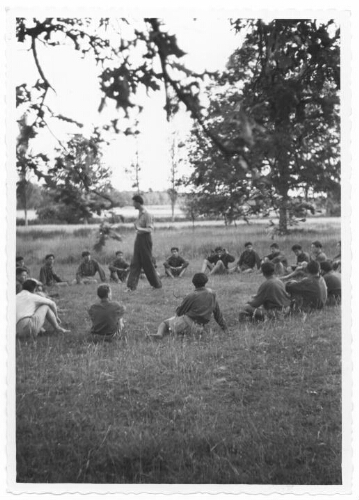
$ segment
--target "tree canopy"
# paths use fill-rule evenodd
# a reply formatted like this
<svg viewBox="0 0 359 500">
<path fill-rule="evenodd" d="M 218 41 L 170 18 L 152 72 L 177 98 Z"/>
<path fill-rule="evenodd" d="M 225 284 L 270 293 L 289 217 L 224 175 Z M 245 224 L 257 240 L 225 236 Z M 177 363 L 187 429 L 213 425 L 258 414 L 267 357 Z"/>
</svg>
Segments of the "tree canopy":
<svg viewBox="0 0 359 500">
<path fill-rule="evenodd" d="M 291 191 L 306 193 L 310 188 L 315 192 L 334 191 L 340 180 L 339 132 L 340 34 L 333 21 L 324 24 L 314 20 L 277 20 L 269 22 L 258 20 L 236 20 L 231 23 L 238 32 L 245 30 L 245 38 L 242 46 L 233 53 L 228 62 L 227 69 L 208 90 L 209 105 L 206 123 L 212 132 L 223 139 L 230 154 L 222 154 L 196 126 L 194 132 L 198 139 L 192 142 L 191 160 L 194 170 L 189 182 L 201 193 L 203 210 L 212 211 L 217 207 L 221 213 L 236 212 L 238 216 L 261 212 L 267 214 L 269 207 L 279 209 L 281 232 L 287 232 L 288 215 L 295 212 L 290 195 Z"/>
</svg>

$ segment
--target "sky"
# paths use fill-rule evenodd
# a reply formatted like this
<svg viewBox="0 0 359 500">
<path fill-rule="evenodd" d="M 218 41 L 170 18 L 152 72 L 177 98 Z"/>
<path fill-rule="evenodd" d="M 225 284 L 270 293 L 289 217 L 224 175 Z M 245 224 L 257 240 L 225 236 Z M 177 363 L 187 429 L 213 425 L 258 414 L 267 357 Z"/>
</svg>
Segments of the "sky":
<svg viewBox="0 0 359 500">
<path fill-rule="evenodd" d="M 142 98 L 144 106 L 139 118 L 139 128 L 141 132 L 136 142 L 133 137 L 127 137 L 122 134 L 113 134 L 108 147 L 104 148 L 103 162 L 112 169 L 112 185 L 119 190 L 132 190 L 133 176 L 125 172 L 135 158 L 137 149 L 141 168 L 140 177 L 140 190 L 168 190 L 170 175 L 170 155 L 171 133 L 176 129 L 180 139 L 185 140 L 191 129 L 191 120 L 186 112 L 180 112 L 171 125 L 167 121 L 163 107 L 165 103 L 164 93 L 160 91 Z M 89 132 L 93 125 L 105 124 L 109 117 L 123 119 L 122 111 L 115 112 L 111 102 L 102 113 L 97 112 L 102 95 L 99 88 L 97 77 L 99 71 L 91 55 L 85 58 L 71 48 L 60 46 L 47 49 L 40 45 L 38 49 L 39 59 L 45 75 L 56 92 L 48 91 L 47 103 L 58 113 L 72 118 L 84 124 L 83 133 Z M 187 53 L 182 59 L 183 64 L 196 72 L 220 70 L 224 69 L 229 56 L 238 45 L 240 38 L 231 29 L 228 19 L 224 17 L 189 18 L 178 19 L 172 16 L 165 19 L 166 25 L 171 34 L 176 34 L 179 47 Z M 71 134 L 79 131 L 75 127 L 57 120 L 51 120 L 50 130 L 44 130 L 33 142 L 33 151 L 51 153 L 58 145 L 57 138 L 63 141 Z M 24 44 L 17 44 L 16 83 L 33 82 L 39 77 L 31 54 Z M 188 174 L 190 170 L 184 161 L 179 175 Z"/>
</svg>

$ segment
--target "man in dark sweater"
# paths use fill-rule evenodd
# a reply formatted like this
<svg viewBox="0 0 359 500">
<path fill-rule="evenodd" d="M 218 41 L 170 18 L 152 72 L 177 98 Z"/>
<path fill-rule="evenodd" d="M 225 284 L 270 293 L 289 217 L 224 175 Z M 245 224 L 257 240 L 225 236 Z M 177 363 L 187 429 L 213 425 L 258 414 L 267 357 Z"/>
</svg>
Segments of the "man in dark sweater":
<svg viewBox="0 0 359 500">
<path fill-rule="evenodd" d="M 108 265 L 110 272 L 110 280 L 117 283 L 126 281 L 129 270 L 129 264 L 125 260 L 123 256 L 123 252 L 119 250 L 115 254 L 116 257 L 112 264 Z"/>
<path fill-rule="evenodd" d="M 98 286 L 97 294 L 100 299 L 100 302 L 92 305 L 88 311 L 92 322 L 91 335 L 95 338 L 103 340 L 112 340 L 116 335 L 120 333 L 123 327 L 123 316 L 126 310 L 124 306 L 117 302 L 111 300 L 112 298 L 112 292 L 110 286 L 106 284 Z"/>
<path fill-rule="evenodd" d="M 292 250 L 296 257 L 296 265 L 290 266 L 293 271 L 303 262 L 307 262 L 307 264 L 310 260 L 310 258 L 309 254 L 303 251 L 301 245 L 297 244 L 296 244 L 292 246 Z"/>
<path fill-rule="evenodd" d="M 327 286 L 328 297 L 327 300 L 327 305 L 338 305 L 341 301 L 341 277 L 340 273 L 334 271 L 332 265 L 329 261 L 325 261 L 320 263 L 321 273 Z"/>
<path fill-rule="evenodd" d="M 290 303 L 290 296 L 286 293 L 284 283 L 274 275 L 275 267 L 272 262 L 264 262 L 261 266 L 261 270 L 266 280 L 260 285 L 257 292 L 248 303 L 239 310 L 239 321 L 249 318 L 262 320 L 266 318 L 277 318 L 289 311 Z"/>
<path fill-rule="evenodd" d="M 215 247 L 215 253 L 208 256 L 204 259 L 201 272 L 204 273 L 209 269 L 209 275 L 218 274 L 228 274 L 228 263 L 234 262 L 235 257 L 228 253 L 227 250 L 221 247 Z"/>
<path fill-rule="evenodd" d="M 45 256 L 45 264 L 41 267 L 40 272 L 39 280 L 44 286 L 48 286 L 50 287 L 55 285 L 60 286 L 66 286 L 69 284 L 62 280 L 55 272 L 53 266 L 55 258 L 54 254 L 49 254 Z"/>
<path fill-rule="evenodd" d="M 309 312 L 316 309 L 322 309 L 327 301 L 327 286 L 322 276 L 320 276 L 320 266 L 318 262 L 311 260 L 306 267 L 308 273 L 308 277 L 304 278 L 300 281 L 289 281 L 286 285 L 286 291 L 291 295 L 293 302 L 293 309 L 305 312 Z"/>
<path fill-rule="evenodd" d="M 274 273 L 277 275 L 281 275 L 285 274 L 286 271 L 288 266 L 288 262 L 287 259 L 284 254 L 280 251 L 279 246 L 277 243 L 273 243 L 270 245 L 270 249 L 271 253 L 269 255 L 265 256 L 262 262 L 262 263 L 267 262 L 271 262 L 275 265 L 274 269 Z"/>
<path fill-rule="evenodd" d="M 165 335 L 170 333 L 183 335 L 188 334 L 201 334 L 207 331 L 206 326 L 208 325 L 213 313 L 214 318 L 223 331 L 227 333 L 227 327 L 219 306 L 216 295 L 212 290 L 205 287 L 208 280 L 207 274 L 202 273 L 196 273 L 193 277 L 192 282 L 196 289 L 183 299 L 182 303 L 176 310 L 176 315 L 160 323 L 156 334 L 150 335 L 151 338 L 161 338 Z"/>
<path fill-rule="evenodd" d="M 254 271 L 255 267 L 260 268 L 261 260 L 258 254 L 254 250 L 252 242 L 246 242 L 244 246 L 245 246 L 245 250 L 241 254 L 237 264 L 234 268 L 230 269 L 230 272 L 236 272 L 234 271 L 245 273 L 250 273 Z"/>
<path fill-rule="evenodd" d="M 182 277 L 185 272 L 186 268 L 189 266 L 189 262 L 184 259 L 179 255 L 179 251 L 178 247 L 171 247 L 171 256 L 167 258 L 164 264 L 165 271 L 166 275 L 174 279 L 176 277 Z"/>
</svg>

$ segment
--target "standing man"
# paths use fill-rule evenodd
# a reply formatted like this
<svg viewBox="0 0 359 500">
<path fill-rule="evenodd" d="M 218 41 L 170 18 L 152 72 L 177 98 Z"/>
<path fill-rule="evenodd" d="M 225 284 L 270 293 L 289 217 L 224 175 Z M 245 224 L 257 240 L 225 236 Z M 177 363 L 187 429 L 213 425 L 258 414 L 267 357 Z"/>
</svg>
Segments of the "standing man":
<svg viewBox="0 0 359 500">
<path fill-rule="evenodd" d="M 136 236 L 133 255 L 130 266 L 130 272 L 127 281 L 127 291 L 134 291 L 137 287 L 141 271 L 142 268 L 147 278 L 147 279 L 154 289 L 158 289 L 162 287 L 162 284 L 153 264 L 152 257 L 152 244 L 153 219 L 149 213 L 144 207 L 144 201 L 141 195 L 136 195 L 132 197 L 133 205 L 139 212 L 138 217 L 134 224 L 136 232 Z"/>
</svg>

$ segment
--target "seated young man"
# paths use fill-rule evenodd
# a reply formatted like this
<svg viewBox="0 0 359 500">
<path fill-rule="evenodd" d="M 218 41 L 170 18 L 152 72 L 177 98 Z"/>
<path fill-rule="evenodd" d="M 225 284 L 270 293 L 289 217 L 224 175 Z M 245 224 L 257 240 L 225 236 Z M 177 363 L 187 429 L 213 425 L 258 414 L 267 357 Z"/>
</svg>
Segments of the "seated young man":
<svg viewBox="0 0 359 500">
<path fill-rule="evenodd" d="M 112 264 L 108 266 L 110 271 L 110 280 L 117 283 L 126 281 L 129 271 L 130 267 L 128 263 L 124 259 L 122 251 L 116 251 L 116 257 Z"/>
<path fill-rule="evenodd" d="M 207 327 L 213 313 L 214 318 L 223 331 L 227 333 L 227 327 L 219 306 L 215 293 L 210 289 L 205 286 L 208 280 L 206 273 L 196 273 L 193 277 L 192 282 L 196 289 L 184 298 L 182 303 L 176 310 L 176 315 L 160 323 L 156 334 L 149 335 L 152 338 L 161 338 L 165 335 L 170 333 L 183 335 L 188 334 L 201 334 L 207 331 Z"/>
<path fill-rule="evenodd" d="M 304 278 L 300 281 L 289 281 L 286 285 L 286 290 L 291 296 L 293 303 L 293 308 L 300 311 L 307 312 L 317 309 L 322 309 L 327 301 L 327 286 L 322 276 L 320 276 L 320 266 L 318 262 L 311 260 L 306 267 L 309 276 Z"/>
<path fill-rule="evenodd" d="M 297 244 L 296 244 L 292 246 L 292 250 L 296 257 L 296 264 L 290 267 L 294 271 L 298 266 L 304 262 L 309 262 L 310 258 L 309 254 L 303 251 L 301 245 Z"/>
<path fill-rule="evenodd" d="M 60 286 L 68 286 L 67 282 L 62 280 L 55 272 L 53 266 L 55 258 L 54 254 L 49 254 L 45 256 L 45 265 L 41 267 L 40 272 L 39 281 L 45 286 L 51 287 L 55 285 Z"/>
<path fill-rule="evenodd" d="M 334 271 L 332 265 L 329 261 L 325 261 L 320 264 L 321 269 L 321 273 L 327 286 L 327 290 L 328 296 L 327 301 L 327 305 L 338 305 L 341 301 L 341 277 L 340 273 Z"/>
<path fill-rule="evenodd" d="M 221 247 L 215 247 L 215 253 L 208 256 L 204 259 L 201 272 L 204 273 L 209 269 L 209 275 L 220 274 L 228 274 L 228 263 L 234 262 L 235 257 L 228 253 L 227 250 Z"/>
<path fill-rule="evenodd" d="M 97 261 L 91 257 L 91 253 L 88 251 L 82 251 L 82 261 L 77 270 L 76 275 L 76 280 L 77 284 L 82 284 L 97 283 L 97 281 L 94 277 L 97 271 L 99 275 L 102 282 L 106 281 L 105 273 L 103 269 Z"/>
<path fill-rule="evenodd" d="M 333 270 L 338 271 L 336 272 L 341 273 L 341 241 L 338 241 L 337 245 L 338 251 L 339 253 L 333 258 L 332 263 Z"/>
<path fill-rule="evenodd" d="M 23 283 L 23 289 L 16 297 L 16 335 L 21 338 L 29 337 L 35 339 L 42 330 L 46 319 L 56 332 L 61 333 L 70 332 L 60 326 L 61 321 L 58 316 L 57 309 L 55 302 L 46 297 L 37 293 L 38 281 L 30 278 Z"/>
<path fill-rule="evenodd" d="M 294 279 L 298 281 L 308 276 L 307 269 L 308 262 L 304 261 L 303 261 L 295 267 L 294 271 L 279 278 L 283 281 L 293 280 Z"/>
<path fill-rule="evenodd" d="M 27 272 L 25 268 L 17 267 L 16 268 L 16 294 L 20 293 L 22 290 L 22 286 L 23 284 L 28 278 Z"/>
<path fill-rule="evenodd" d="M 266 318 L 275 318 L 279 317 L 285 313 L 289 312 L 291 300 L 285 289 L 285 285 L 279 278 L 275 276 L 275 265 L 271 262 L 264 262 L 261 266 L 261 270 L 266 280 L 259 286 L 257 292 L 247 304 L 242 307 L 239 312 L 239 321 L 249 318 L 262 320 Z"/>
<path fill-rule="evenodd" d="M 234 272 L 236 271 L 244 273 L 249 273 L 253 272 L 256 266 L 260 270 L 261 260 L 258 254 L 254 250 L 252 242 L 246 242 L 244 246 L 245 246 L 245 250 L 241 254 L 237 264 L 234 268 L 230 269 L 230 272 Z"/>
<path fill-rule="evenodd" d="M 100 302 L 92 305 L 91 306 L 88 312 L 92 322 L 91 334 L 96 338 L 106 340 L 111 340 L 123 330 L 123 316 L 126 310 L 124 306 L 117 302 L 112 300 L 112 292 L 110 286 L 106 284 L 103 284 L 98 287 L 97 292 Z"/>
<path fill-rule="evenodd" d="M 319 264 L 327 260 L 327 256 L 326 255 L 323 251 L 322 249 L 322 245 L 320 241 L 317 240 L 311 243 L 311 253 L 310 260 L 318 262 Z"/>
<path fill-rule="evenodd" d="M 263 258 L 262 263 L 267 262 L 271 262 L 275 265 L 274 269 L 274 273 L 277 275 L 281 275 L 285 274 L 288 264 L 287 260 L 284 254 L 280 251 L 279 246 L 277 243 L 273 243 L 270 245 L 270 249 L 271 253 Z"/>
<path fill-rule="evenodd" d="M 30 272 L 29 268 L 25 265 L 24 261 L 24 257 L 20 256 L 17 256 L 16 259 L 16 268 L 20 268 L 25 269 L 26 273 L 27 271 L 27 276 L 30 277 Z"/>
<path fill-rule="evenodd" d="M 169 277 L 173 278 L 178 277 L 182 277 L 186 270 L 189 265 L 189 262 L 179 255 L 179 251 L 178 247 L 171 247 L 171 256 L 167 258 L 163 265 L 165 269 L 165 274 Z"/>
</svg>

